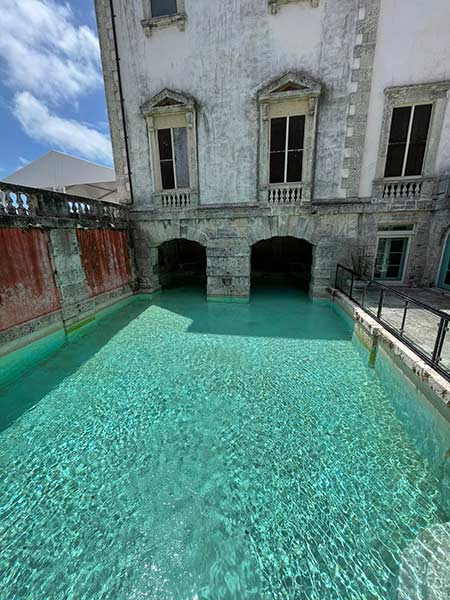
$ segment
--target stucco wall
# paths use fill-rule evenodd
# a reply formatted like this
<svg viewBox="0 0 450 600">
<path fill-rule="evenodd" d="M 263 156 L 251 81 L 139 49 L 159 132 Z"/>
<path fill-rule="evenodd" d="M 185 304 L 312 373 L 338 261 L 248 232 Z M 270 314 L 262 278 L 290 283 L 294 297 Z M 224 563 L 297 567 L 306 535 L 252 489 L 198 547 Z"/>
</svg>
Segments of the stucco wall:
<svg viewBox="0 0 450 600">
<path fill-rule="evenodd" d="M 153 30 L 151 36 L 147 37 L 141 24 L 143 16 L 143 0 L 115 3 L 117 33 L 129 136 L 136 205 L 149 204 L 152 183 L 146 125 L 139 108 L 145 101 L 166 87 L 191 94 L 198 102 L 198 145 L 201 203 L 251 203 L 256 201 L 257 184 L 258 126 L 256 92 L 266 82 L 291 70 L 304 72 L 322 83 L 325 91 L 320 101 L 318 128 L 318 155 L 315 163 L 317 196 L 330 199 L 338 196 L 346 125 L 347 99 L 357 15 L 358 0 L 321 0 L 317 8 L 312 7 L 310 2 L 300 2 L 283 6 L 277 15 L 271 15 L 266 0 L 186 0 L 187 23 L 183 32 L 175 26 Z"/>
<path fill-rule="evenodd" d="M 450 2 L 446 0 L 433 0 L 433 2 L 400 0 L 382 0 L 381 2 L 369 113 L 360 188 L 360 196 L 370 196 L 375 173 L 384 105 L 384 89 L 389 87 L 450 80 L 450 34 Z M 446 172 L 450 171 L 450 105 L 447 106 L 436 164 L 436 173 Z"/>
</svg>

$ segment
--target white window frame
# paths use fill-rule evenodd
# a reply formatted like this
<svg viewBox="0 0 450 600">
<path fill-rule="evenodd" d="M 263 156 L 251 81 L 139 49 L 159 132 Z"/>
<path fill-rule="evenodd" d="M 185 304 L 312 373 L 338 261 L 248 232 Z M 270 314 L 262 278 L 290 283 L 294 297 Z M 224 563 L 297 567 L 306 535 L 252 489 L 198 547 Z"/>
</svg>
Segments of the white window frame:
<svg viewBox="0 0 450 600">
<path fill-rule="evenodd" d="M 302 193 L 302 201 L 310 201 L 312 194 L 318 106 L 319 99 L 321 92 L 321 84 L 301 74 L 291 72 L 263 87 L 258 94 L 258 99 L 260 116 L 259 171 L 258 185 L 260 201 L 266 201 L 268 192 L 272 189 L 282 186 L 301 187 Z M 303 149 L 302 181 L 297 183 L 270 184 L 270 141 L 271 119 L 279 117 L 301 116 L 305 115 L 305 123 Z"/>
<path fill-rule="evenodd" d="M 155 163 L 158 159 L 158 169 L 155 165 L 155 175 L 160 177 L 159 187 L 161 188 L 160 191 L 170 191 L 191 189 L 191 186 L 187 187 L 179 187 L 177 179 L 177 170 L 176 166 L 177 162 L 175 147 L 174 129 L 180 129 L 180 127 L 163 127 L 156 129 L 157 145 L 155 156 Z M 161 159 L 159 149 L 159 133 L 157 132 L 167 129 L 170 131 L 172 158 L 170 159 Z M 173 188 L 163 188 L 162 177 L 161 162 L 172 162 L 173 175 L 175 187 Z M 189 153 L 189 139 L 187 129 L 187 125 L 186 128 L 187 153 L 189 182 L 190 182 Z"/>
<path fill-rule="evenodd" d="M 189 96 L 165 89 L 141 106 L 141 110 L 145 118 L 147 126 L 153 187 L 154 193 L 159 194 L 168 192 L 171 190 L 163 190 L 159 151 L 158 130 L 170 128 L 173 154 L 173 164 L 175 170 L 175 149 L 173 137 L 173 128 L 186 127 L 187 139 L 188 163 L 190 187 L 183 190 L 191 195 L 194 204 L 198 201 L 198 174 L 197 151 L 196 122 L 196 105 L 194 100 Z M 174 176 L 175 186 L 177 183 L 175 171 Z M 173 191 L 181 191 L 176 186 Z"/>
<path fill-rule="evenodd" d="M 430 101 L 428 102 L 422 102 L 405 104 L 393 107 L 392 114 L 395 108 L 412 108 L 408 128 L 406 143 L 405 154 L 403 162 L 401 175 L 388 177 L 384 177 L 385 181 L 395 180 L 404 178 L 408 179 L 421 179 L 423 176 L 430 138 L 431 128 L 433 119 L 434 107 L 434 103 Z M 416 106 L 425 106 L 427 105 L 431 105 L 431 111 L 430 120 L 428 128 L 426 146 L 422 166 L 421 174 L 417 175 L 405 175 L 406 166 L 408 157 L 412 127 Z M 389 144 L 389 140 L 392 123 L 392 115 L 391 120 L 387 145 L 384 170 L 386 166 Z"/>
<path fill-rule="evenodd" d="M 437 155 L 445 112 L 448 100 L 447 93 L 450 88 L 450 80 L 442 82 L 391 87 L 385 90 L 385 105 L 382 119 L 375 180 L 375 183 L 430 178 L 434 176 Z M 406 176 L 384 177 L 393 112 L 394 108 L 413 106 L 432 103 L 432 110 L 429 127 L 428 135 L 421 176 Z"/>
<path fill-rule="evenodd" d="M 288 159 L 289 159 L 288 153 L 293 151 L 288 149 L 289 141 L 290 119 L 293 117 L 305 117 L 305 125 L 306 123 L 306 114 L 302 113 L 304 114 L 288 115 L 284 117 L 272 117 L 271 121 L 275 118 L 286 118 L 286 137 L 284 153 L 285 153 L 284 169 L 284 173 L 283 182 L 279 183 L 302 183 L 303 179 L 303 160 L 304 146 L 305 144 L 303 139 L 303 148 L 294 150 L 302 152 L 302 168 L 301 179 L 296 182 L 287 182 Z M 272 157 L 271 144 L 271 132 L 269 135 L 269 172 L 270 170 L 270 162 Z M 270 132 L 271 130 L 271 122 L 270 124 Z M 272 185 L 278 185 L 276 184 L 269 184 Z M 270 172 L 269 174 L 269 180 L 270 178 Z"/>
<path fill-rule="evenodd" d="M 377 234 L 375 256 L 373 266 L 372 278 L 376 281 L 384 282 L 385 285 L 394 286 L 400 286 L 404 285 L 409 261 L 412 239 L 415 234 L 416 226 L 412 224 L 413 225 L 412 229 L 398 230 L 389 230 L 383 231 L 378 230 Z M 381 239 L 392 239 L 399 238 L 407 239 L 407 244 L 403 264 L 403 270 L 401 275 L 401 279 L 397 280 L 393 279 L 375 278 L 375 269 L 378 252 L 379 243 Z M 396 223 L 380 223 L 379 226 L 400 225 Z"/>
</svg>

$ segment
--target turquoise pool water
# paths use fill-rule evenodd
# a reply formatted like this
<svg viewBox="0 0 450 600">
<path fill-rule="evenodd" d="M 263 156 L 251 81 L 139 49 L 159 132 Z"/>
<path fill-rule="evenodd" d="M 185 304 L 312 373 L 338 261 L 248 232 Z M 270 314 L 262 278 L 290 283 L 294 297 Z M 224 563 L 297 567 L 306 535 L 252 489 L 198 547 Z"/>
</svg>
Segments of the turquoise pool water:
<svg viewBox="0 0 450 600">
<path fill-rule="evenodd" d="M 181 289 L 164 292 L 153 302 L 137 298 L 82 334 L 1 392 L 0 473 L 0 599 L 10 600 L 201 600 L 206 599 L 395 600 L 402 557 L 413 548 L 418 536 L 449 521 L 446 452 L 450 444 L 449 428 L 441 416 L 415 394 L 386 362 L 372 371 L 345 323 L 329 305 L 313 304 L 296 290 L 255 292 L 250 305 L 208 304 L 199 290 Z"/>
</svg>

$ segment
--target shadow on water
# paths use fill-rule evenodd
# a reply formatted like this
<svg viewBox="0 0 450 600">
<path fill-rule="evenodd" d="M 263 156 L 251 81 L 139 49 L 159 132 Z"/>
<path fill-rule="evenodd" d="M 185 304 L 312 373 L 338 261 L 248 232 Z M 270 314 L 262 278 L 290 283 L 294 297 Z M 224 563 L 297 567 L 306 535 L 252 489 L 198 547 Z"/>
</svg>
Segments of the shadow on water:
<svg viewBox="0 0 450 600">
<path fill-rule="evenodd" d="M 218 335 L 231 335 L 247 337 L 271 337 L 291 339 L 330 340 L 351 340 L 351 331 L 336 315 L 328 303 L 313 303 L 304 292 L 295 287 L 282 287 L 278 284 L 265 283 L 256 285 L 253 289 L 250 303 L 221 303 L 207 302 L 205 282 L 200 282 L 166 290 L 151 301 L 146 296 L 139 296 L 102 319 L 80 331 L 78 335 L 60 348 L 56 352 L 28 370 L 18 379 L 0 389 L 0 431 L 6 428 L 88 360 L 116 334 L 150 306 L 154 305 L 188 318 L 191 322 L 188 333 Z"/>
<path fill-rule="evenodd" d="M 253 284 L 250 303 L 228 302 L 207 302 L 205 288 L 201 286 L 186 286 L 168 290 L 154 300 L 154 304 L 193 320 L 188 332 L 217 335 L 233 335 L 249 337 L 270 337 L 296 339 L 351 340 L 352 334 L 347 325 L 336 316 L 331 304 L 326 301 L 313 302 L 305 292 L 297 286 L 284 283 L 267 281 Z"/>
<path fill-rule="evenodd" d="M 95 354 L 116 334 L 126 326 L 149 306 L 150 301 L 143 296 L 132 300 L 128 304 L 83 330 L 52 354 L 21 375 L 21 377 L 4 386 L 0 387 L 0 431 L 8 427 L 20 416 L 35 405 L 64 379 L 73 373 L 85 362 Z"/>
</svg>

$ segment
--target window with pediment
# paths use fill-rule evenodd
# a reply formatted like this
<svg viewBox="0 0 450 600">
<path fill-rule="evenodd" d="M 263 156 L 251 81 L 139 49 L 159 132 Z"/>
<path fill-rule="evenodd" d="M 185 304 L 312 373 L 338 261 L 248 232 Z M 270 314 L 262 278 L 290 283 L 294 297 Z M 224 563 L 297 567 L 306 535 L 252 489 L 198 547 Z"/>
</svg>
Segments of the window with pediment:
<svg viewBox="0 0 450 600">
<path fill-rule="evenodd" d="M 164 90 L 145 103 L 141 108 L 147 124 L 153 179 L 153 184 L 156 202 L 161 202 L 163 207 L 170 207 L 175 206 L 186 207 L 197 202 L 198 194 L 198 179 L 196 137 L 196 116 L 194 100 L 189 96 L 169 90 Z"/>
<path fill-rule="evenodd" d="M 321 91 L 321 84 L 299 73 L 289 73 L 262 88 L 258 96 L 260 111 L 260 138 L 259 175 L 260 199 L 277 204 L 296 204 L 310 200 L 312 191 L 313 167 L 318 102 Z"/>
</svg>

